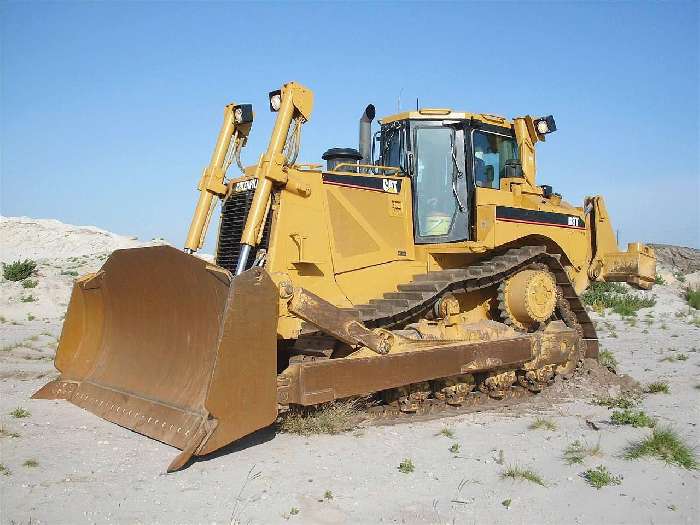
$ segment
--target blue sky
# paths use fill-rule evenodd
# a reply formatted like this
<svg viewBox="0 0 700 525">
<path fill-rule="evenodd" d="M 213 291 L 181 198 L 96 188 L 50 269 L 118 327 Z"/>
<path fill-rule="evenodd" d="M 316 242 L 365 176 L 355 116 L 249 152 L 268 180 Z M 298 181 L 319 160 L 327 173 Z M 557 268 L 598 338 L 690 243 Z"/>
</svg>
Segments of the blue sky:
<svg viewBox="0 0 700 525">
<path fill-rule="evenodd" d="M 183 244 L 196 198 L 195 185 L 210 155 L 226 102 L 254 103 L 256 119 L 243 162 L 254 164 L 267 143 L 273 120 L 267 108 L 267 92 L 292 79 L 308 85 L 316 94 L 314 115 L 304 130 L 300 160 L 315 163 L 329 146 L 356 146 L 358 118 L 367 103 L 374 103 L 379 116 L 394 113 L 399 95 L 404 109 L 413 107 L 418 96 L 422 105 L 507 115 L 555 114 L 559 130 L 538 149 L 538 178 L 579 206 L 585 194 L 604 194 L 622 242 L 638 240 L 699 246 L 699 161 L 698 2 L 472 3 L 70 3 L 4 2 L 0 5 L 2 25 L 0 207 L 3 215 L 55 218 L 73 224 L 89 224 L 146 239 L 162 236 L 178 245 Z"/>
</svg>

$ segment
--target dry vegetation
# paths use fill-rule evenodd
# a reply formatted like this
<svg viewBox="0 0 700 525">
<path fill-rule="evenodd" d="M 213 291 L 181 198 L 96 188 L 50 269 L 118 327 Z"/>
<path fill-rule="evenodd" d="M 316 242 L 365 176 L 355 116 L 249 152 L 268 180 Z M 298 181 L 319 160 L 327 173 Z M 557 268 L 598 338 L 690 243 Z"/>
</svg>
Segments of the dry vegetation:
<svg viewBox="0 0 700 525">
<path fill-rule="evenodd" d="M 359 415 L 357 401 L 338 401 L 315 408 L 302 408 L 290 410 L 281 416 L 279 423 L 279 427 L 282 432 L 301 435 L 324 434 L 336 434 L 354 429 L 357 425 Z"/>
</svg>

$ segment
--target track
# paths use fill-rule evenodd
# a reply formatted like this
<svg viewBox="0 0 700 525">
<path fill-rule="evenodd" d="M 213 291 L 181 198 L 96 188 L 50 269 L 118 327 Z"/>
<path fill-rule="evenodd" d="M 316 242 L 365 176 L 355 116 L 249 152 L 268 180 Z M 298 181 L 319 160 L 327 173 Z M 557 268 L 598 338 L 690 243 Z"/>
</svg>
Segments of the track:
<svg viewBox="0 0 700 525">
<path fill-rule="evenodd" d="M 560 293 L 560 299 L 565 299 L 566 305 L 559 301 L 561 318 L 570 326 L 576 327 L 580 332 L 587 347 L 587 355 L 593 358 L 597 353 L 597 336 L 594 326 L 559 260 L 559 256 L 548 254 L 544 246 L 527 246 L 518 248 L 512 248 L 502 254 L 493 256 L 467 268 L 429 272 L 418 276 L 412 282 L 398 286 L 398 291 L 385 293 L 382 298 L 370 300 L 368 304 L 358 305 L 351 309 L 364 324 L 370 328 L 380 328 L 393 329 L 401 328 L 428 313 L 439 298 L 449 292 L 468 293 L 498 285 L 510 276 L 521 270 L 534 265 L 544 265 L 554 274 Z"/>
<path fill-rule="evenodd" d="M 369 328 L 380 328 L 397 330 L 431 313 L 436 302 L 447 293 L 471 293 L 491 287 L 496 287 L 514 274 L 526 268 L 548 270 L 554 275 L 557 287 L 557 301 L 556 316 L 581 334 L 580 356 L 597 357 L 598 343 L 594 326 L 559 260 L 559 256 L 547 253 L 545 246 L 527 246 L 512 249 L 483 260 L 469 267 L 431 272 L 417 276 L 413 281 L 398 286 L 398 291 L 386 293 L 381 297 L 347 310 L 352 313 Z M 537 385 L 516 384 L 499 392 L 500 398 L 496 399 L 483 388 L 484 373 L 477 378 L 477 386 L 459 406 L 453 406 L 438 398 L 431 382 L 426 394 L 425 384 L 407 385 L 401 388 L 376 393 L 372 397 L 373 401 L 364 410 L 371 419 L 394 421 L 440 417 L 500 407 L 519 402 L 534 396 L 540 389 L 553 381 L 553 376 L 538 381 Z M 414 399 L 414 391 L 419 391 L 416 403 L 406 403 L 407 398 Z M 313 336 L 313 332 L 309 326 L 302 337 Z M 407 411 L 406 406 L 416 407 Z"/>
</svg>

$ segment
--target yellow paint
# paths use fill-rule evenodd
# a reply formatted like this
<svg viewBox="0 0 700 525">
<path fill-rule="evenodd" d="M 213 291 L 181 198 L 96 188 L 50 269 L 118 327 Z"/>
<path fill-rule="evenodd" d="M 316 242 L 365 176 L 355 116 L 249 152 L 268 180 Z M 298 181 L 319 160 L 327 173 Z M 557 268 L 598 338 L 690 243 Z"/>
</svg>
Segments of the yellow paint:
<svg viewBox="0 0 700 525">
<path fill-rule="evenodd" d="M 282 87 L 282 102 L 268 148 L 256 167 L 247 169 L 246 176 L 231 183 L 254 177 L 258 179 L 253 205 L 247 219 L 242 242 L 254 244 L 259 236 L 266 212 L 273 214 L 266 266 L 277 282 L 288 280 L 296 287 L 303 287 L 339 307 L 358 305 L 396 290 L 399 285 L 426 271 L 465 267 L 501 248 L 528 245 L 545 245 L 550 253 L 561 255 L 561 261 L 578 292 L 585 290 L 591 279 L 624 280 L 643 287 L 653 281 L 655 270 L 654 250 L 640 244 L 630 245 L 627 252 L 619 252 L 602 198 L 589 198 L 582 207 L 574 207 L 554 194 L 547 199 L 536 182 L 535 144 L 545 139 L 535 131 L 532 116 L 519 117 L 512 120 L 493 115 L 458 112 L 446 109 L 426 109 L 393 115 L 380 121 L 386 123 L 407 119 L 454 120 L 471 119 L 513 129 L 522 161 L 524 178 L 502 178 L 499 189 L 475 188 L 472 240 L 442 244 L 415 245 L 413 238 L 413 198 L 410 178 L 397 176 L 394 169 L 380 169 L 379 174 L 335 171 L 349 177 L 377 177 L 389 188 L 398 180 L 402 181 L 400 192 L 377 191 L 323 182 L 323 172 L 318 165 L 285 165 L 283 149 L 293 123 L 299 126 L 310 118 L 313 96 L 310 90 L 293 82 Z M 563 227 L 496 219 L 496 206 L 501 206 L 565 214 L 585 222 L 585 228 Z M 277 335 L 282 338 L 296 338 L 301 322 L 281 307 Z M 481 296 L 472 301 L 461 298 L 479 318 L 485 315 L 493 302 Z M 352 165 L 338 168 L 352 170 Z"/>
</svg>

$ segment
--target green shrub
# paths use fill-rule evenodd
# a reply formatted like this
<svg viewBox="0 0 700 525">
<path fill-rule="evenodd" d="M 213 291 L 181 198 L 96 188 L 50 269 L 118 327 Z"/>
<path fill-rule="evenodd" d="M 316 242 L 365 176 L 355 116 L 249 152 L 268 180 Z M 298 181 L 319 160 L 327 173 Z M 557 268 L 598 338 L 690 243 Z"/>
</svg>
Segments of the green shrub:
<svg viewBox="0 0 700 525">
<path fill-rule="evenodd" d="M 638 310 L 656 305 L 655 298 L 646 297 L 632 293 L 622 285 L 618 283 L 594 282 L 581 296 L 583 302 L 593 307 L 594 309 L 599 311 L 605 308 L 610 308 L 615 312 L 624 317 L 634 316 Z"/>
<path fill-rule="evenodd" d="M 658 274 L 656 274 L 654 283 L 657 285 L 665 285 L 666 283 L 665 279 L 662 276 Z"/>
<path fill-rule="evenodd" d="M 549 419 L 538 417 L 527 427 L 531 430 L 545 429 L 543 430 L 553 431 L 557 430 L 557 426 L 555 422 Z"/>
<path fill-rule="evenodd" d="M 699 464 L 692 448 L 684 443 L 676 431 L 669 427 L 663 428 L 654 428 L 651 435 L 639 441 L 631 443 L 626 449 L 624 456 L 628 459 L 638 459 L 644 457 L 654 457 L 670 464 L 674 464 L 690 470 L 694 470 L 698 468 Z"/>
<path fill-rule="evenodd" d="M 617 425 L 630 425 L 636 428 L 641 428 L 646 427 L 653 428 L 656 424 L 656 420 L 650 417 L 642 411 L 638 411 L 627 409 L 620 411 L 614 411 L 610 418 L 612 422 Z"/>
<path fill-rule="evenodd" d="M 2 263 L 3 276 L 6 280 L 13 281 L 21 281 L 31 276 L 35 271 L 37 266 L 35 261 L 26 258 L 24 261 L 15 261 L 9 264 Z"/>
<path fill-rule="evenodd" d="M 436 434 L 437 436 L 441 435 L 454 440 L 455 436 L 454 432 L 451 428 L 447 427 L 444 427 Z"/>
<path fill-rule="evenodd" d="M 35 288 L 39 282 L 35 279 L 26 279 L 22 281 L 22 284 L 23 288 L 28 289 Z"/>
<path fill-rule="evenodd" d="M 609 472 L 607 468 L 601 465 L 599 465 L 593 469 L 589 469 L 582 474 L 582 477 L 592 486 L 599 490 L 600 489 L 605 486 L 612 485 L 620 485 L 622 481 L 622 476 L 616 476 Z"/>
<path fill-rule="evenodd" d="M 599 456 L 603 454 L 600 446 L 600 441 L 594 446 L 589 446 L 587 443 L 576 440 L 568 446 L 564 451 L 563 458 L 568 465 L 578 464 L 582 464 L 587 456 Z"/>
<path fill-rule="evenodd" d="M 547 486 L 540 475 L 533 470 L 520 467 L 516 465 L 508 468 L 501 473 L 501 478 L 504 479 L 509 478 L 515 480 L 522 480 L 531 482 L 543 486 Z"/>
<path fill-rule="evenodd" d="M 599 352 L 598 360 L 600 365 L 607 368 L 612 372 L 616 372 L 617 367 L 618 363 L 613 353 L 609 350 L 605 350 Z"/>
<path fill-rule="evenodd" d="M 669 386 L 667 382 L 663 381 L 656 381 L 658 382 L 653 382 L 649 384 L 645 387 L 644 392 L 649 394 L 660 393 L 669 394 L 670 392 Z"/>
<path fill-rule="evenodd" d="M 685 298 L 690 306 L 696 310 L 700 310 L 700 289 L 695 289 L 687 288 L 685 294 Z"/>
<path fill-rule="evenodd" d="M 607 396 L 603 397 L 594 397 L 593 404 L 607 407 L 608 409 L 619 408 L 624 410 L 633 408 L 639 404 L 639 400 L 637 396 L 627 393 L 623 393 L 616 397 L 611 397 Z"/>
<path fill-rule="evenodd" d="M 15 418 L 25 418 L 31 416 L 30 412 L 25 409 L 21 407 L 17 407 L 12 411 L 10 413 L 11 416 Z"/>
<path fill-rule="evenodd" d="M 407 458 L 405 458 L 399 465 L 397 468 L 400 472 L 405 473 L 410 473 L 414 472 L 415 468 L 415 467 L 411 459 Z"/>
</svg>

